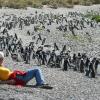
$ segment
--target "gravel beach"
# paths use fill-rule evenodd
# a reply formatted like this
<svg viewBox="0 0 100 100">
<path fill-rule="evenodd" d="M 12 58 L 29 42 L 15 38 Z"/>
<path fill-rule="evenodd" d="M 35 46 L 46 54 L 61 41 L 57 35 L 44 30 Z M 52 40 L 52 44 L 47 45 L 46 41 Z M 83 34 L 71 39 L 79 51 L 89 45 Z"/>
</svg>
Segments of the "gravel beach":
<svg viewBox="0 0 100 100">
<path fill-rule="evenodd" d="M 53 85 L 53 89 L 51 90 L 39 88 L 32 87 L 36 84 L 35 83 L 34 79 L 30 81 L 26 87 L 19 87 L 8 85 L 1 85 L 0 83 L 0 100 L 100 100 L 100 68 L 98 68 L 98 72 L 97 73 L 96 78 L 88 78 L 83 74 L 79 72 L 75 72 L 72 70 L 64 71 L 63 72 L 61 68 L 49 68 L 46 66 L 39 66 L 39 67 L 42 71 L 44 75 L 46 83 L 49 83 L 52 87 Z M 86 52 L 88 56 L 93 57 L 95 56 L 100 57 L 100 43 L 99 45 L 100 39 L 100 27 L 98 24 L 97 28 L 92 29 L 94 28 L 87 27 L 84 31 L 76 31 L 77 34 L 81 33 L 83 34 L 79 36 L 84 38 L 84 43 L 78 41 L 75 43 L 76 40 L 70 40 L 70 43 L 68 35 L 65 37 L 63 37 L 63 34 L 55 33 L 54 28 L 55 27 L 47 27 L 51 29 L 52 34 L 48 33 L 47 35 L 44 31 L 42 34 L 42 36 L 47 38 L 48 39 L 47 44 L 51 44 L 55 42 L 57 42 L 59 46 L 60 46 L 67 43 L 69 48 L 69 44 L 72 50 L 72 52 L 81 52 L 85 51 Z M 91 6 L 75 6 L 72 10 L 72 8 L 69 9 L 65 8 L 61 8 L 55 9 L 47 8 L 37 9 L 28 7 L 27 10 L 23 9 L 19 10 L 18 9 L 14 9 L 4 8 L 0 9 L 0 14 L 3 15 L 4 13 L 9 15 L 10 14 L 14 14 L 21 17 L 33 14 L 34 14 L 36 10 L 39 13 L 43 12 L 44 13 L 56 13 L 65 14 L 69 12 L 70 11 L 75 11 L 80 12 L 84 14 L 88 11 L 90 11 L 92 10 L 96 12 L 100 13 L 100 5 L 95 5 Z M 10 56 L 5 58 L 5 63 L 3 64 L 12 70 L 23 70 L 25 71 L 32 68 L 37 68 L 35 61 L 31 61 L 30 64 L 25 64 L 22 62 L 16 62 L 12 60 Z M 34 26 L 30 26 L 28 27 L 24 27 L 24 29 L 23 30 L 19 30 L 18 28 L 10 30 L 9 33 L 10 34 L 17 33 L 17 34 L 19 38 L 22 38 L 23 44 L 24 45 L 30 44 L 29 43 L 31 40 L 32 42 L 31 36 L 27 36 L 26 31 L 28 30 L 32 31 L 32 27 Z M 87 42 L 87 38 L 84 36 L 84 32 L 88 32 L 91 33 L 92 38 L 93 42 L 91 43 Z M 3 18 L 0 18 L 0 22 L 2 19 Z M 34 35 L 36 34 L 38 33 L 34 33 Z"/>
<path fill-rule="evenodd" d="M 29 84 L 25 87 L 20 87 L 4 85 L 0 85 L 0 100 L 100 100 L 100 77 L 99 73 L 96 77 L 97 78 L 88 78 L 83 74 L 78 72 L 74 72 L 70 70 L 66 72 L 67 71 L 63 72 L 61 69 L 55 68 L 48 68 L 43 66 L 39 67 L 41 68 L 44 74 L 46 82 L 50 84 L 54 88 L 51 90 L 43 89 L 39 88 L 35 88 L 31 86 L 35 84 L 35 83 L 34 79 L 28 83 Z M 6 58 L 7 63 L 4 64 L 8 66 L 9 66 L 10 69 L 17 69 L 26 70 L 30 68 L 36 68 L 36 66 L 28 65 L 26 65 L 22 63 L 17 63 L 10 60 L 9 62 L 9 59 L 11 58 Z"/>
</svg>

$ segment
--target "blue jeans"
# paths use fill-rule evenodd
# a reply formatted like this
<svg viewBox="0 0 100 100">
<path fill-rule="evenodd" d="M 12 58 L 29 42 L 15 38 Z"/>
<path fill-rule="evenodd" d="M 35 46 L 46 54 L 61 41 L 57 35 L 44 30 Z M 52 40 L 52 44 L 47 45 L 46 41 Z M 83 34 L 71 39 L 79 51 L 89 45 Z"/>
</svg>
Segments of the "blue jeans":
<svg viewBox="0 0 100 100">
<path fill-rule="evenodd" d="M 39 85 L 44 84 L 44 78 L 40 69 L 38 68 L 34 69 L 31 69 L 26 72 L 26 75 L 22 76 L 18 75 L 17 77 L 16 75 L 17 79 L 24 81 L 26 83 L 30 81 L 31 79 L 35 78 L 36 80 L 36 85 Z"/>
</svg>

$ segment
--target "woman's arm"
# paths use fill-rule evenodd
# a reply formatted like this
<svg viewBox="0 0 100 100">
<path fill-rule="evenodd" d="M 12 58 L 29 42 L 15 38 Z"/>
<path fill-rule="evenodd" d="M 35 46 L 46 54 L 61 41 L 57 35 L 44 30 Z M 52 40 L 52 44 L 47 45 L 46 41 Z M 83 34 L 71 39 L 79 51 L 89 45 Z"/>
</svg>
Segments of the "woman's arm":
<svg viewBox="0 0 100 100">
<path fill-rule="evenodd" d="M 5 81 L 0 81 L 0 84 L 9 84 L 14 85 L 15 84 L 15 80 L 7 80 Z"/>
</svg>

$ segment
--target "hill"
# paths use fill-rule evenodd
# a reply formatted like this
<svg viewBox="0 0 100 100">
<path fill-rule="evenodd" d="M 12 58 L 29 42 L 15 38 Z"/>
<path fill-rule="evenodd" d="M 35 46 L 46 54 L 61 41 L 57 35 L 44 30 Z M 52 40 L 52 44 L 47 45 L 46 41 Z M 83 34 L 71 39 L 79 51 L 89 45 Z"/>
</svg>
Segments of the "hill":
<svg viewBox="0 0 100 100">
<path fill-rule="evenodd" d="M 68 47 L 71 47 L 72 53 L 72 55 L 75 51 L 76 55 L 79 52 L 86 52 L 89 57 L 98 57 L 100 58 L 100 23 L 96 23 L 95 21 L 88 18 L 87 17 L 91 18 L 91 14 L 98 13 L 96 14 L 100 13 L 100 5 L 87 6 L 82 6 L 78 5 L 73 8 L 74 9 L 62 8 L 55 9 L 47 8 L 40 9 L 32 8 L 28 7 L 27 9 L 6 9 L 4 8 L 0 9 L 0 26 L 1 24 L 0 33 L 2 36 L 3 32 L 2 33 L 3 27 L 6 27 L 3 22 L 10 23 L 15 23 L 14 25 L 12 29 L 8 30 L 8 32 L 7 32 L 11 37 L 12 44 L 14 40 L 12 38 L 16 32 L 17 36 L 18 34 L 18 39 L 22 39 L 22 45 L 24 46 L 28 46 L 30 42 L 34 42 L 35 43 L 35 47 L 40 46 L 41 41 L 39 41 L 38 45 L 36 42 L 38 37 L 38 33 L 42 32 L 41 33 L 42 38 L 46 38 L 46 44 L 50 44 L 51 46 L 56 42 L 60 49 L 65 43 L 67 47 L 68 50 Z M 78 71 L 73 71 L 73 69 L 68 69 L 68 71 L 63 71 L 62 69 L 62 65 L 61 68 L 51 68 L 43 65 L 39 67 L 42 71 L 43 72 L 46 83 L 49 83 L 54 88 L 51 90 L 44 89 L 38 88 L 34 88 L 33 86 L 35 83 L 34 79 L 29 82 L 26 87 L 17 87 L 9 85 L 4 85 L 0 84 L 0 100 L 100 100 L 100 67 L 97 71 L 96 78 L 90 78 L 85 76 L 85 73 L 81 73 Z M 36 59 L 32 60 L 32 57 L 30 63 L 31 64 L 25 64 L 24 61 L 17 62 L 12 60 L 10 53 L 9 56 L 5 57 L 5 61 L 4 65 L 12 70 L 23 70 L 25 71 L 29 69 L 37 67 L 33 65 L 38 65 L 37 61 Z M 64 32 L 63 30 L 57 30 L 56 27 L 60 26 L 60 19 L 62 19 L 64 18 L 75 23 L 77 23 L 73 21 L 79 21 L 83 20 L 84 24 L 81 28 L 82 23 L 80 23 L 76 26 L 80 29 L 75 29 L 75 32 L 76 36 L 74 36 L 70 33 L 72 33 L 69 29 Z M 45 21 L 44 22 L 45 29 L 38 26 L 38 30 L 36 33 L 34 30 L 34 26 L 40 25 L 40 22 L 42 18 L 39 20 L 35 20 L 35 21 L 27 26 L 27 23 L 23 24 L 22 25 L 22 31 L 19 26 L 20 20 L 16 23 L 14 22 L 18 19 L 23 19 L 23 21 L 27 21 L 24 19 L 26 19 L 30 22 L 30 18 L 35 18 L 35 15 L 42 15 Z M 48 25 L 48 15 L 51 16 L 50 19 L 53 18 L 51 25 Z M 72 13 L 74 13 L 73 15 L 76 15 L 76 17 L 72 17 Z M 65 26 L 65 19 L 62 25 Z M 27 31 L 30 31 L 30 35 L 27 34 Z M 47 32 L 47 29 L 51 30 L 49 31 L 51 32 Z M 55 22 L 59 20 L 58 24 Z M 32 41 L 32 39 L 35 35 L 36 39 L 34 37 Z M 69 27 L 69 22 L 68 24 L 67 24 Z M 4 52 L 6 52 L 5 49 Z M 62 16 L 63 13 L 63 18 Z M 86 14 L 87 16 L 84 15 Z"/>
</svg>

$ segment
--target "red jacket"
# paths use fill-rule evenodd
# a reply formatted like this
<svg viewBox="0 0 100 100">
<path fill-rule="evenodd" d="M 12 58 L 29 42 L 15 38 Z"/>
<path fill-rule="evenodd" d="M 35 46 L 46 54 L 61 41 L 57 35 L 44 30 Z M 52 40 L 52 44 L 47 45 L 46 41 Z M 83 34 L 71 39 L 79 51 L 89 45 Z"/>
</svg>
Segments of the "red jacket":
<svg viewBox="0 0 100 100">
<path fill-rule="evenodd" d="M 25 86 L 23 85 L 27 84 L 23 81 L 16 78 L 16 75 L 26 75 L 26 72 L 17 70 L 16 70 L 10 75 L 9 80 L 14 79 L 15 81 L 15 85 Z"/>
</svg>

